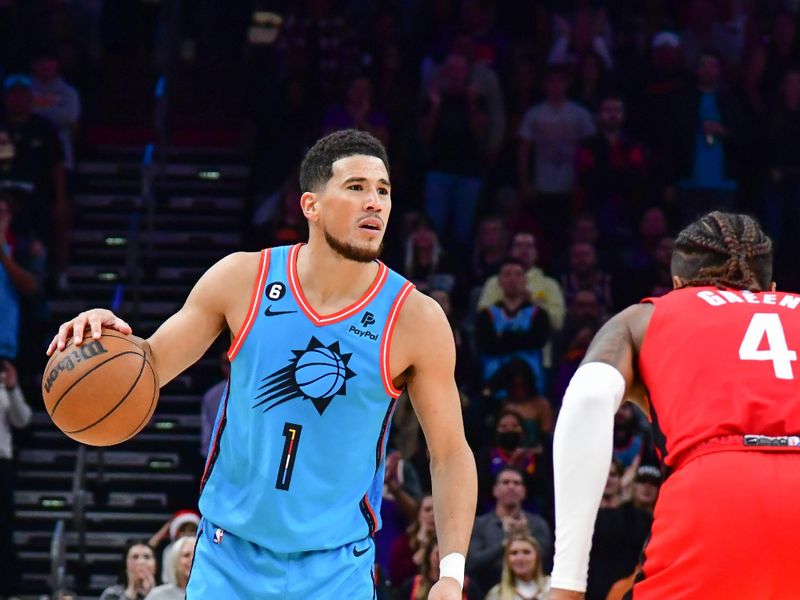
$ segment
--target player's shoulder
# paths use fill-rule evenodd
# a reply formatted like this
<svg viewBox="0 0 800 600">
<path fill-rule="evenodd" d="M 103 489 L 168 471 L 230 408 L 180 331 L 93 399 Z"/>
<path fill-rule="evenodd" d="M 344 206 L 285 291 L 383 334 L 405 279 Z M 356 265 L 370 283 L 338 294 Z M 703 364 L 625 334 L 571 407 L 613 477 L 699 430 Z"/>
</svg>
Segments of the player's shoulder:
<svg viewBox="0 0 800 600">
<path fill-rule="evenodd" d="M 443 343 L 446 338 L 452 340 L 452 331 L 448 320 L 443 310 L 436 300 L 414 288 L 409 294 L 400 310 L 394 337 L 418 344 L 424 339 L 426 345 Z"/>
<path fill-rule="evenodd" d="M 243 287 L 251 288 L 260 268 L 262 257 L 262 252 L 235 252 L 225 256 L 219 260 L 206 271 L 199 283 L 208 285 L 221 292 L 228 294 L 233 290 L 237 290 Z"/>
</svg>

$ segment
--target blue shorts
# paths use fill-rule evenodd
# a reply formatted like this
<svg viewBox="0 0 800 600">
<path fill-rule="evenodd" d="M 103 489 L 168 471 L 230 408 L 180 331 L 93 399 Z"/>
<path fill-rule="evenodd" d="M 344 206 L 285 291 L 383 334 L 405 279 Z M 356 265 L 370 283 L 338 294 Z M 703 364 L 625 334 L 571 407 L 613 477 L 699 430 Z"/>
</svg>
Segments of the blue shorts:
<svg viewBox="0 0 800 600">
<path fill-rule="evenodd" d="M 203 517 L 199 526 L 194 558 L 186 593 L 186 600 L 203 600 L 211 598 L 224 598 L 228 600 L 306 600 L 311 597 L 317 600 L 373 600 L 376 596 L 373 574 L 375 547 L 371 537 L 336 549 L 286 554 L 273 552 L 219 528 Z"/>
</svg>

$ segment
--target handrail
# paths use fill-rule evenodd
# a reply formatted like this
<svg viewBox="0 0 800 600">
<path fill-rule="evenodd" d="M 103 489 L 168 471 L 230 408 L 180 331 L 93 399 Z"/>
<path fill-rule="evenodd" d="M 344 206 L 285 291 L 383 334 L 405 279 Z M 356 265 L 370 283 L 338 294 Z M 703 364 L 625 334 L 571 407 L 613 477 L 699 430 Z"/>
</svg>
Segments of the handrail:
<svg viewBox="0 0 800 600">
<path fill-rule="evenodd" d="M 51 571 L 50 576 L 51 600 L 60 600 L 61 594 L 65 587 L 66 569 L 66 543 L 65 524 L 63 519 L 58 519 L 55 524 L 50 546 L 50 553 Z"/>
<path fill-rule="evenodd" d="M 73 474 L 72 487 L 73 525 L 75 531 L 77 535 L 78 545 L 78 561 L 82 568 L 85 563 L 86 545 L 86 521 L 85 517 L 86 507 L 86 494 L 85 490 L 86 472 L 86 446 L 79 443 L 76 458 L 75 470 Z"/>
</svg>

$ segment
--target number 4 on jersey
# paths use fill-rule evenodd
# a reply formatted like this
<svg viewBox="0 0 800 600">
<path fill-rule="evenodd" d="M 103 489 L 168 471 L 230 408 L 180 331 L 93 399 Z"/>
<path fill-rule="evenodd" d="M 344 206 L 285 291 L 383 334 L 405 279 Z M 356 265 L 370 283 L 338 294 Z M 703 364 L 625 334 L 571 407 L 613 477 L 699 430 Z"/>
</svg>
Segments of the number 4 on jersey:
<svg viewBox="0 0 800 600">
<path fill-rule="evenodd" d="M 768 313 L 755 313 L 752 318 L 739 349 L 739 356 L 740 360 L 771 361 L 774 369 L 775 377 L 779 379 L 789 380 L 794 379 L 791 362 L 797 361 L 797 352 L 788 348 L 784 331 L 779 315 Z M 766 335 L 767 349 L 758 349 L 765 335 Z"/>
</svg>

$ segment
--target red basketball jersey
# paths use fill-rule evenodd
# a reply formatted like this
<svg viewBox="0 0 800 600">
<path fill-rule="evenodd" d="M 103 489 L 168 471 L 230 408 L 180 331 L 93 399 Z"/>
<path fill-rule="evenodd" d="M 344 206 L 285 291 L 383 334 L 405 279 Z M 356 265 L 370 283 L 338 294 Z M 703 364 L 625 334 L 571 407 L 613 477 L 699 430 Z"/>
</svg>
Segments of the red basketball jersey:
<svg viewBox="0 0 800 600">
<path fill-rule="evenodd" d="M 768 436 L 800 435 L 800 364 L 797 359 L 800 348 L 800 296 L 782 292 L 765 292 L 755 293 L 703 287 L 690 287 L 673 291 L 662 297 L 645 299 L 655 306 L 643 343 L 639 358 L 640 374 L 648 390 L 657 447 L 666 465 L 673 466 L 681 453 L 711 439 L 723 436 L 752 434 Z"/>
</svg>

